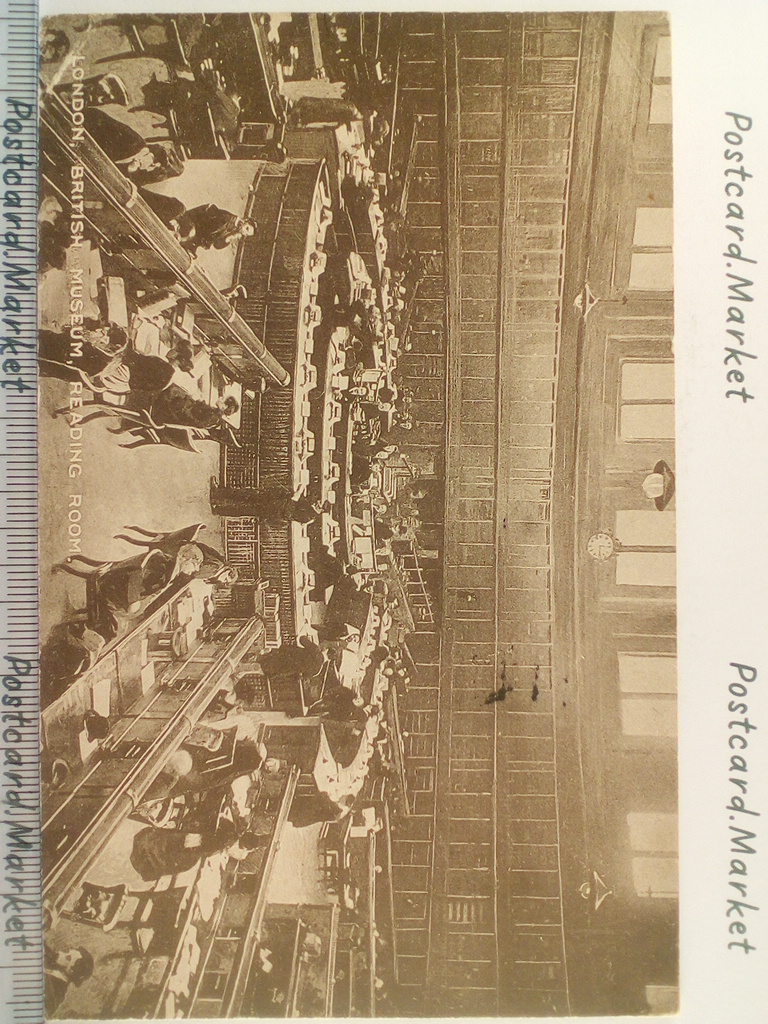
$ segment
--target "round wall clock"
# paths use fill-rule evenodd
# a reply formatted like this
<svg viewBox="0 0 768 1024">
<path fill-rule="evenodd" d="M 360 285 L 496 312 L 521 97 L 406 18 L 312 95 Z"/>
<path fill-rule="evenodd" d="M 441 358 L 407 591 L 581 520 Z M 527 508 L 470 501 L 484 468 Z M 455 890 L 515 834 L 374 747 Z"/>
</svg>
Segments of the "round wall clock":
<svg viewBox="0 0 768 1024">
<path fill-rule="evenodd" d="M 599 561 L 607 560 L 613 554 L 615 546 L 613 538 L 608 533 L 602 532 L 597 532 L 588 539 L 587 550 L 590 556 Z"/>
</svg>

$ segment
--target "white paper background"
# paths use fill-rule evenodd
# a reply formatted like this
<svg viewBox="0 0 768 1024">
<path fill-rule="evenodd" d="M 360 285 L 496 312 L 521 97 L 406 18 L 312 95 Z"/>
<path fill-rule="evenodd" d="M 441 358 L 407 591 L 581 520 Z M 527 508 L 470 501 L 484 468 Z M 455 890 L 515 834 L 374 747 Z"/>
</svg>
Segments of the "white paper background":
<svg viewBox="0 0 768 1024">
<path fill-rule="evenodd" d="M 665 3 L 561 3 L 481 4 L 487 8 L 584 10 L 667 9 L 672 20 L 674 118 L 677 414 L 677 477 L 681 804 L 681 1023 L 690 1024 L 762 1024 L 768 1020 L 768 602 L 768 4 L 761 0 L 669 0 Z M 757 833 L 757 853 L 748 857 L 748 902 L 762 909 L 750 915 L 748 937 L 756 952 L 728 951 L 727 919 L 728 879 L 729 843 L 727 802 L 739 791 L 728 783 L 728 723 L 738 716 L 728 712 L 728 684 L 737 679 L 732 660 L 758 667 L 757 681 L 749 686 L 749 719 L 759 728 L 750 734 L 747 806 L 762 814 L 736 823 Z M 746 311 L 746 348 L 759 356 L 749 362 L 747 384 L 755 400 L 727 399 L 725 373 L 727 294 L 725 246 L 736 238 L 726 231 L 725 167 L 723 134 L 735 128 L 725 111 L 751 116 L 754 126 L 744 135 L 744 167 L 754 176 L 745 183 L 744 252 L 759 264 L 734 264 L 755 284 Z M 180 0 L 173 2 L 118 0 L 43 2 L 41 14 L 199 10 L 284 10 L 290 5 Z M 407 9 L 408 4 L 301 3 L 300 10 Z M 477 9 L 482 5 L 421 3 L 411 9 Z"/>
</svg>

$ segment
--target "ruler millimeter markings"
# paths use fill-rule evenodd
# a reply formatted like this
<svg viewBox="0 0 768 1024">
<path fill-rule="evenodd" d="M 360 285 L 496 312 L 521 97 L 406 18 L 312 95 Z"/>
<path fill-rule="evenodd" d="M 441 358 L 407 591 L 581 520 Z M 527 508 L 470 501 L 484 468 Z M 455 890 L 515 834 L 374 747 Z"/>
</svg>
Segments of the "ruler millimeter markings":
<svg viewBox="0 0 768 1024">
<path fill-rule="evenodd" d="M 0 0 L 0 421 L 2 476 L 0 495 L 0 581 L 0 877 L 0 1015 L 3 1021 L 36 1024 L 44 1019 L 40 825 L 37 561 L 37 376 L 36 372 L 37 294 L 36 288 L 37 176 L 38 8 L 36 0 Z"/>
</svg>

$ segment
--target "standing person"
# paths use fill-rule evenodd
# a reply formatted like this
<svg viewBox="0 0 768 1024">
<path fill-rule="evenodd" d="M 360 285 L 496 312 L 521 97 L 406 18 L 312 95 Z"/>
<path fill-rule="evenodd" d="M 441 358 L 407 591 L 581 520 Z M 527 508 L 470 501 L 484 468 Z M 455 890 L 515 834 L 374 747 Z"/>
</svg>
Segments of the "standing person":
<svg viewBox="0 0 768 1024">
<path fill-rule="evenodd" d="M 217 69 L 203 68 L 198 79 L 200 87 L 195 113 L 199 120 L 207 120 L 209 116 L 217 133 L 229 144 L 237 144 L 242 108 L 242 97 L 236 87 L 227 83 Z"/>
<path fill-rule="evenodd" d="M 55 377 L 68 381 L 82 381 L 94 395 L 127 396 L 122 404 L 136 426 L 141 422 L 137 415 L 146 411 L 155 427 L 190 427 L 205 430 L 230 427 L 224 420 L 238 411 L 239 404 L 233 395 L 221 396 L 213 407 L 175 382 L 177 369 L 192 374 L 193 366 L 189 353 L 180 348 L 170 352 L 167 359 L 138 352 L 130 346 L 126 332 L 118 326 L 84 328 L 80 357 L 76 360 L 69 359 L 69 336 L 46 330 L 40 330 L 38 358 L 41 376 Z M 100 415 L 119 415 L 119 407 L 105 404 L 97 398 L 83 405 L 98 410 L 92 413 L 84 409 L 83 423 Z"/>
<path fill-rule="evenodd" d="M 211 484 L 211 506 L 214 513 L 221 516 L 238 517 L 253 517 L 263 521 L 308 523 L 315 520 L 328 506 L 298 495 L 285 486 L 275 485 L 262 488 L 233 488 L 220 486 L 214 479 Z"/>
<path fill-rule="evenodd" d="M 44 950 L 45 1006 L 46 1019 L 52 1018 L 65 998 L 70 985 L 78 987 L 92 975 L 94 966 L 93 958 L 89 951 L 82 947 L 54 950 L 46 944 Z"/>
</svg>

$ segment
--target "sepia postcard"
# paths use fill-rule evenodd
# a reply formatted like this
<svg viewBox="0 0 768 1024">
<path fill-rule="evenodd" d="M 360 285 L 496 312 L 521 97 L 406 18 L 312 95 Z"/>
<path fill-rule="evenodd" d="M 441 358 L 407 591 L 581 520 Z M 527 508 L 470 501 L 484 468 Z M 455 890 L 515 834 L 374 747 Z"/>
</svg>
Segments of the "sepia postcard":
<svg viewBox="0 0 768 1024">
<path fill-rule="evenodd" d="M 40 26 L 39 365 L 41 748 L 46 1017 L 55 1020 L 275 1017 L 611 1017 L 678 1014 L 688 946 L 681 942 L 678 687 L 678 462 L 676 398 L 696 374 L 681 377 L 674 263 L 678 114 L 674 16 L 635 10 L 222 13 L 47 13 Z M 747 785 L 761 762 L 748 716 L 764 674 L 755 654 L 732 635 L 719 671 L 724 760 L 721 837 L 732 851 L 716 879 L 724 950 L 740 969 L 764 955 L 754 872 L 762 796 Z M 713 363 L 728 411 L 758 405 L 760 286 L 750 243 L 768 219 L 743 224 L 754 175 L 745 152 L 764 127 L 751 108 L 716 109 L 713 156 L 727 229 L 716 242 L 725 298 Z"/>
</svg>

